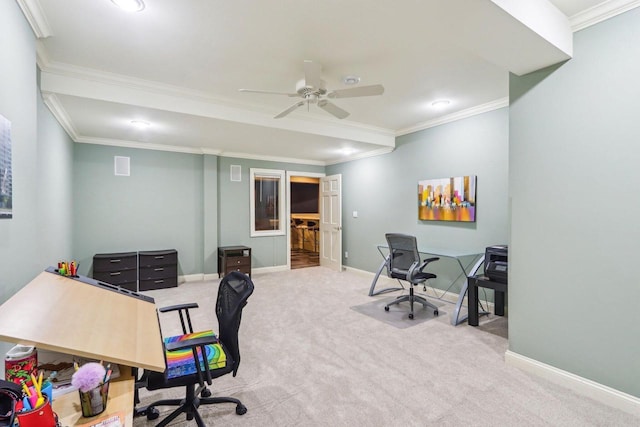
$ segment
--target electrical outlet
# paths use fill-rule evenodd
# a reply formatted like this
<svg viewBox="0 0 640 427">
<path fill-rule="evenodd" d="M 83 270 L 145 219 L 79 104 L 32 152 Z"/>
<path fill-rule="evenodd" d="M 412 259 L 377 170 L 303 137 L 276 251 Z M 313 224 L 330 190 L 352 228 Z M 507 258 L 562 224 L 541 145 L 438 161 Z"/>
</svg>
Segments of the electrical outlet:
<svg viewBox="0 0 640 427">
<path fill-rule="evenodd" d="M 348 258 L 348 253 L 349 252 L 345 251 L 345 259 Z"/>
</svg>

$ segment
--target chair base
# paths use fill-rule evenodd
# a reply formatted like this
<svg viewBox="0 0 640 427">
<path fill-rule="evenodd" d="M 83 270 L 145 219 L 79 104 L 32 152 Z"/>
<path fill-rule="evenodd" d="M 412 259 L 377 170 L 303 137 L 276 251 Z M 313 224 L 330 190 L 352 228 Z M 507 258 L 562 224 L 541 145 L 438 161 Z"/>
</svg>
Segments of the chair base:
<svg viewBox="0 0 640 427">
<path fill-rule="evenodd" d="M 399 297 L 385 306 L 385 311 L 389 311 L 389 306 L 393 305 L 408 301 L 410 303 L 410 307 L 409 318 L 412 319 L 414 318 L 414 302 L 422 304 L 424 308 L 428 307 L 434 309 L 434 316 L 438 316 L 439 314 L 437 306 L 431 303 L 424 298 L 420 296 L 414 295 L 413 287 L 411 287 L 408 295 L 403 295 Z"/>
<path fill-rule="evenodd" d="M 200 405 L 227 403 L 232 403 L 236 404 L 236 414 L 243 415 L 247 412 L 247 408 L 237 399 L 230 397 L 196 397 L 195 386 L 186 386 L 187 391 L 185 399 L 167 399 L 156 401 L 145 407 L 134 409 L 134 416 L 145 416 L 150 420 L 159 418 L 159 412 L 156 406 L 177 406 L 179 407 L 162 420 L 156 427 L 163 427 L 167 425 L 181 414 L 186 414 L 186 419 L 190 421 L 194 419 L 199 427 L 207 427 L 199 414 L 198 409 Z"/>
</svg>

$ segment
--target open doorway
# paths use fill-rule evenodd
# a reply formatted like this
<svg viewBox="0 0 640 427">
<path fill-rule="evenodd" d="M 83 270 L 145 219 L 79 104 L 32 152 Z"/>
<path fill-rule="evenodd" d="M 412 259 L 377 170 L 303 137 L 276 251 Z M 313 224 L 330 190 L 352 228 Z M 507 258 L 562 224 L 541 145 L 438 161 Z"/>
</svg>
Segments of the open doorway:
<svg viewBox="0 0 640 427">
<path fill-rule="evenodd" d="M 289 189 L 290 201 L 289 205 L 290 223 L 290 269 L 319 266 L 320 240 L 319 184 L 320 178 L 316 176 L 301 176 L 292 174 L 290 178 Z"/>
</svg>

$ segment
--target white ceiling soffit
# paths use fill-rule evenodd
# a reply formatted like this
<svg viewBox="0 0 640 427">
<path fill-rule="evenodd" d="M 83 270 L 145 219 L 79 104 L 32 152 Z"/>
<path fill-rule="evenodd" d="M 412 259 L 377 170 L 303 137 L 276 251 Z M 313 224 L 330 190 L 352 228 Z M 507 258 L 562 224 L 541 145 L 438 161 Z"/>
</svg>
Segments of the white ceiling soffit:
<svg viewBox="0 0 640 427">
<path fill-rule="evenodd" d="M 379 120 L 399 113 L 416 107 L 416 91 L 428 81 L 437 81 L 432 73 L 417 75 L 410 81 L 393 81 L 399 77 L 380 73 L 379 82 L 389 89 L 382 104 L 377 99 L 367 104 L 376 105 L 369 115 L 359 100 L 361 121 L 339 120 L 305 111 L 282 119 L 273 119 L 275 107 L 270 98 L 261 98 L 238 96 L 234 84 L 207 91 L 187 88 L 141 74 L 133 77 L 91 64 L 79 66 L 82 56 L 76 62 L 66 53 L 73 52 L 73 42 L 66 45 L 53 44 L 70 60 L 61 63 L 45 49 L 49 42 L 58 40 L 51 30 L 79 17 L 59 14 L 58 4 L 48 0 L 17 0 L 37 37 L 49 41 L 37 43 L 37 57 L 41 72 L 41 87 L 50 109 L 75 141 L 81 142 L 255 158 L 269 158 L 313 164 L 329 164 L 393 151 L 396 136 L 505 106 L 506 93 L 493 91 L 493 97 L 468 102 L 457 109 L 426 119 L 413 115 L 411 120 Z M 432 17 L 428 21 L 441 36 L 442 48 L 454 58 L 458 49 L 492 64 L 496 72 L 523 74 L 569 59 L 572 53 L 572 29 L 566 16 L 547 0 L 435 0 L 411 6 Z M 165 134 L 159 127 L 145 136 L 127 134 L 121 125 L 119 134 L 101 123 L 112 122 L 126 113 L 166 119 Z M 370 64 L 371 73 L 384 65 L 385 50 L 372 47 L 371 56 L 383 61 Z M 282 52 L 289 64 L 307 58 L 289 50 Z M 325 52 L 322 61 L 337 67 L 344 59 L 334 59 Z M 335 153 L 340 146 L 354 149 L 352 156 Z M 156 7 L 175 6 L 172 2 L 157 2 Z M 417 29 L 409 33 L 418 37 L 428 35 Z M 619 11 L 625 11 L 618 0 L 611 0 Z M 358 32 L 358 24 L 352 22 L 350 33 Z M 413 10 L 405 4 L 403 18 Z M 371 9 L 375 16 L 386 5 Z M 390 21 L 390 31 L 402 24 Z M 324 5 L 324 13 L 330 13 L 329 5 Z M 554 0 L 555 5 L 571 0 Z M 77 33 L 72 40 L 78 40 L 83 33 Z M 480 71 L 475 69 L 475 77 L 480 78 Z M 485 67 L 483 77 L 492 69 Z M 475 83 L 483 88 L 483 79 Z M 179 123 L 191 123 L 190 129 Z M 115 57 L 113 64 L 123 64 Z M 419 19 L 406 16 L 409 22 Z M 265 87 L 287 87 L 280 84 Z M 597 12 L 606 13 L 600 6 Z M 207 3 L 193 3 L 199 7 Z M 258 20 L 260 14 L 251 14 Z M 403 92 L 405 87 L 415 89 Z"/>
<path fill-rule="evenodd" d="M 547 0 L 530 1 L 516 0 L 492 0 L 490 1 L 464 1 L 464 14 L 453 15 L 455 9 L 462 11 L 460 1 L 447 2 L 447 7 L 451 8 L 451 12 L 448 16 L 455 16 L 456 22 L 451 22 L 455 27 L 465 48 L 491 62 L 517 75 L 521 75 L 570 59 L 572 54 L 572 33 L 567 17 Z M 503 12 L 496 12 L 496 8 Z"/>
</svg>

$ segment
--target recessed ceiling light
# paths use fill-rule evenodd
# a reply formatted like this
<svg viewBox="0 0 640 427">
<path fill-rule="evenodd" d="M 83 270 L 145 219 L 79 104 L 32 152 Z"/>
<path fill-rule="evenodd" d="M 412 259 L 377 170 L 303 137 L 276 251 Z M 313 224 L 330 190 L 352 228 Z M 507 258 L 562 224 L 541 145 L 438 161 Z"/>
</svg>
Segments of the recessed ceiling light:
<svg viewBox="0 0 640 427">
<path fill-rule="evenodd" d="M 343 155 L 347 156 L 352 154 L 355 153 L 355 150 L 351 148 L 347 147 L 343 148 L 340 151 Z"/>
<path fill-rule="evenodd" d="M 448 100 L 443 99 L 441 100 L 437 100 L 433 102 L 432 102 L 431 106 L 438 109 L 444 108 L 450 104 L 450 101 Z"/>
<path fill-rule="evenodd" d="M 145 7 L 143 0 L 111 0 L 113 3 L 122 9 L 129 12 L 135 12 L 142 11 Z"/>
<path fill-rule="evenodd" d="M 149 122 L 141 120 L 133 120 L 129 123 L 131 123 L 131 125 L 139 129 L 145 129 L 149 128 L 151 124 Z"/>
<path fill-rule="evenodd" d="M 360 77 L 351 75 L 347 76 L 346 75 L 343 79 L 343 83 L 347 85 L 354 85 L 359 83 L 360 81 Z"/>
</svg>

